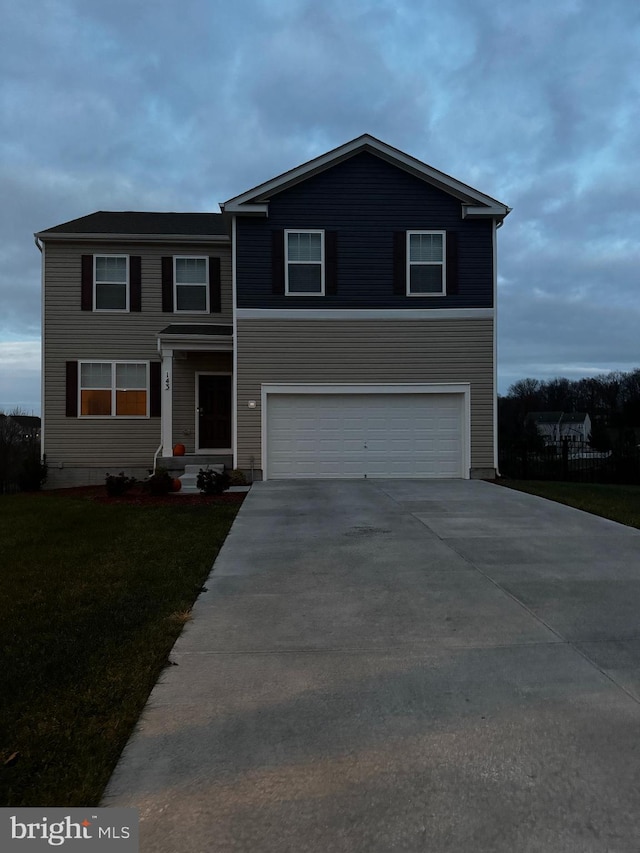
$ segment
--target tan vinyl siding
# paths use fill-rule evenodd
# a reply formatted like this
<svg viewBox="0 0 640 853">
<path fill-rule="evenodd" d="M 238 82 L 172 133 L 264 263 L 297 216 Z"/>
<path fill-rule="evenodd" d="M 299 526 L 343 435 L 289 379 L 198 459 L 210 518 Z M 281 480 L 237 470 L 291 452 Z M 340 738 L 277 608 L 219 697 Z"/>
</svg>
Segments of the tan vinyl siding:
<svg viewBox="0 0 640 853">
<path fill-rule="evenodd" d="M 157 334 L 172 323 L 207 323 L 232 324 L 232 310 L 230 248 L 211 244 L 147 244 L 143 242 L 132 244 L 48 241 L 45 250 L 45 275 L 43 344 L 45 349 L 44 384 L 45 452 L 52 471 L 90 466 L 151 467 L 154 454 L 160 442 L 160 418 L 128 419 L 111 418 L 91 420 L 65 417 L 65 361 L 86 359 L 159 361 Z M 142 312 L 102 313 L 81 310 L 81 255 L 95 253 L 136 255 L 141 257 L 142 273 Z M 161 257 L 175 254 L 220 256 L 221 260 L 222 314 L 162 313 Z M 184 429 L 183 422 L 176 421 L 176 427 Z"/>
<path fill-rule="evenodd" d="M 240 468 L 249 468 L 252 455 L 256 469 L 261 463 L 261 383 L 293 382 L 306 383 L 454 383 L 467 382 L 471 384 L 471 467 L 481 469 L 493 467 L 493 323 L 492 319 L 470 320 L 385 320 L 237 320 L 238 394 L 237 425 L 238 432 L 237 463 Z M 255 409 L 247 408 L 249 399 L 258 402 Z"/>
</svg>

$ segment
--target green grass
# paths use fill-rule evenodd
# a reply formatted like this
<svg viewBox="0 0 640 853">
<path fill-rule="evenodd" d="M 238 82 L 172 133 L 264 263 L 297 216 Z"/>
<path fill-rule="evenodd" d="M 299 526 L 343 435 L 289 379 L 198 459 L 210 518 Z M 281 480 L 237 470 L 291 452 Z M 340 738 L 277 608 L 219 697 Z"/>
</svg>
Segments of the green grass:
<svg viewBox="0 0 640 853">
<path fill-rule="evenodd" d="M 544 497 L 640 529 L 640 486 L 628 485 L 591 484 L 548 481 L 533 481 L 503 480 L 502 485 L 515 489 Z"/>
<path fill-rule="evenodd" d="M 0 496 L 0 541 L 3 545 L 0 578 L 0 806 L 76 806 L 97 804 L 119 756 L 197 596 L 239 507 L 230 503 L 198 506 L 142 506 L 100 503 L 87 499 L 39 495 Z M 17 752 L 16 762 L 5 763 Z"/>
</svg>

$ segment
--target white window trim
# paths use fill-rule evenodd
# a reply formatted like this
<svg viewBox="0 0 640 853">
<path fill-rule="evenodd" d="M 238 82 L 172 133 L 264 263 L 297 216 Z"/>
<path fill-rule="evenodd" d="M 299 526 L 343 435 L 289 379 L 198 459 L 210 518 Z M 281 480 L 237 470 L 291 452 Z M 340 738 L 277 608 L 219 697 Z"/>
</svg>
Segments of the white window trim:
<svg viewBox="0 0 640 853">
<path fill-rule="evenodd" d="M 173 257 L 173 296 L 174 314 L 203 314 L 210 314 L 210 293 L 209 270 L 209 257 L 196 255 L 177 255 Z M 205 283 L 178 283 L 176 274 L 177 264 L 177 260 L 205 260 Z M 196 310 L 187 310 L 178 308 L 178 298 L 177 300 L 178 287 L 201 287 L 205 286 L 206 305 L 206 309 Z"/>
<path fill-rule="evenodd" d="M 323 229 L 285 229 L 284 234 L 284 253 L 285 275 L 285 295 L 308 297 L 316 297 L 325 295 L 325 233 Z M 321 238 L 321 257 L 320 261 L 293 261 L 290 263 L 315 265 L 320 264 L 321 272 L 321 289 L 317 292 L 301 292 L 289 290 L 289 271 L 288 244 L 288 234 L 320 234 Z"/>
<path fill-rule="evenodd" d="M 141 420 L 150 418 L 150 362 L 145 360 L 125 359 L 112 360 L 108 359 L 83 359 L 78 361 L 78 395 L 77 404 L 78 418 L 93 420 Z M 115 415 L 116 409 L 116 368 L 117 364 L 142 364 L 146 366 L 146 415 Z M 108 390 L 86 388 L 82 387 L 82 364 L 111 364 L 111 415 L 82 415 L 82 390 Z"/>
<path fill-rule="evenodd" d="M 121 253 L 99 253 L 93 255 L 93 308 L 94 312 L 103 313 L 126 313 L 130 312 L 130 255 Z M 122 284 L 122 282 L 102 282 L 98 283 L 96 274 L 97 258 L 101 257 L 113 257 L 126 259 L 126 280 L 125 284 L 126 298 L 126 307 L 118 309 L 97 308 L 97 285 Z"/>
<path fill-rule="evenodd" d="M 412 230 L 406 232 L 406 295 L 410 297 L 416 297 L 420 298 L 429 297 L 440 297 L 446 295 L 446 230 Z M 442 253 L 443 257 L 441 262 L 433 261 L 416 261 L 412 262 L 410 259 L 410 237 L 413 235 L 442 235 Z M 442 270 L 442 291 L 433 293 L 417 292 L 411 292 L 411 266 L 441 266 Z"/>
</svg>

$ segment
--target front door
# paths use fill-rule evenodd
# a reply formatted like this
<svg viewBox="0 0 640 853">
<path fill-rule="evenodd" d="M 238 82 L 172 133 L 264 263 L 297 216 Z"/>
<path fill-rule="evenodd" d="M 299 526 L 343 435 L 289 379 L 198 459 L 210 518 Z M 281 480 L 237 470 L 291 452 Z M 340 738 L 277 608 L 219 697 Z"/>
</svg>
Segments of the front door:
<svg viewBox="0 0 640 853">
<path fill-rule="evenodd" d="M 199 374 L 198 379 L 198 449 L 223 449 L 227 450 L 231 448 L 231 404 L 232 398 L 231 375 L 217 375 Z"/>
</svg>

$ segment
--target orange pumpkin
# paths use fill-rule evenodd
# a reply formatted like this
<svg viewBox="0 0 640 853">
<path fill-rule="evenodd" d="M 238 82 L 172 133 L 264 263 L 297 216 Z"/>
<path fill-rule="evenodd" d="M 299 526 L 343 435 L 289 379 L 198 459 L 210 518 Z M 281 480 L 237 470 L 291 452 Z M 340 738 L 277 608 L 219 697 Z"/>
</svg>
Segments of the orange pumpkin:
<svg viewBox="0 0 640 853">
<path fill-rule="evenodd" d="M 178 492 L 181 490 L 182 486 L 181 480 L 177 478 L 173 478 L 171 484 L 171 491 L 174 492 Z"/>
<path fill-rule="evenodd" d="M 184 456 L 185 454 L 186 449 L 184 444 L 178 444 L 174 445 L 173 451 L 173 455 L 176 456 Z"/>
</svg>

